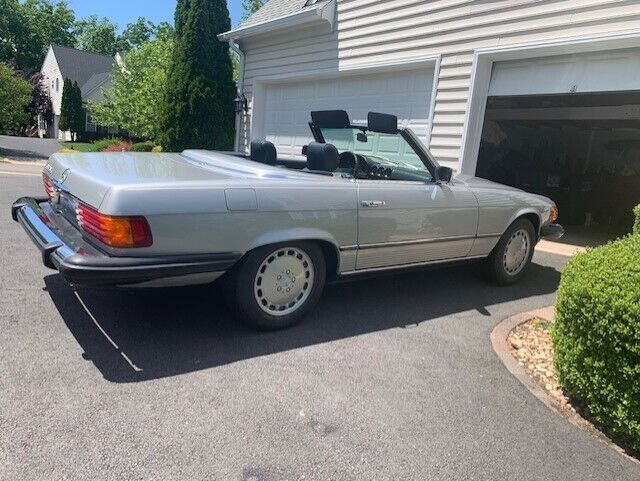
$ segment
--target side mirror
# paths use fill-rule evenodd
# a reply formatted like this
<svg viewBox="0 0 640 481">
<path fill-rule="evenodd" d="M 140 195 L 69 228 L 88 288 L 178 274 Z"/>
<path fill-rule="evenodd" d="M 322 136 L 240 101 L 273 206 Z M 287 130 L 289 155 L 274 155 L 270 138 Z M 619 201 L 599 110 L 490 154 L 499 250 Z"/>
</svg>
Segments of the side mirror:
<svg viewBox="0 0 640 481">
<path fill-rule="evenodd" d="M 366 143 L 368 142 L 368 138 L 365 132 L 358 132 L 356 136 L 357 141 L 361 143 Z"/>
<path fill-rule="evenodd" d="M 435 177 L 435 182 L 442 184 L 446 184 L 450 182 L 453 175 L 453 171 L 450 167 L 440 166 L 436 168 Z"/>
</svg>

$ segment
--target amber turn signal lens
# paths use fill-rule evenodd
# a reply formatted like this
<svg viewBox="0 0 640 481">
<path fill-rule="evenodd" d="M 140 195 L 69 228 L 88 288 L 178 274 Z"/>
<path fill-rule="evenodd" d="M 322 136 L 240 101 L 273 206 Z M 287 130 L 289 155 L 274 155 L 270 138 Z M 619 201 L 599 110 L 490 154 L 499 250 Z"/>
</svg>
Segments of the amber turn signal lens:
<svg viewBox="0 0 640 481">
<path fill-rule="evenodd" d="M 549 222 L 551 223 L 555 223 L 558 218 L 559 214 L 558 209 L 556 206 L 552 206 L 550 210 Z"/>
<path fill-rule="evenodd" d="M 146 247 L 151 246 L 153 241 L 151 231 L 147 221 L 143 216 L 111 216 L 100 213 L 96 210 L 84 204 L 79 204 L 76 209 L 76 217 L 79 225 L 83 230 L 103 243 L 112 247 L 124 248 L 131 247 Z"/>
</svg>

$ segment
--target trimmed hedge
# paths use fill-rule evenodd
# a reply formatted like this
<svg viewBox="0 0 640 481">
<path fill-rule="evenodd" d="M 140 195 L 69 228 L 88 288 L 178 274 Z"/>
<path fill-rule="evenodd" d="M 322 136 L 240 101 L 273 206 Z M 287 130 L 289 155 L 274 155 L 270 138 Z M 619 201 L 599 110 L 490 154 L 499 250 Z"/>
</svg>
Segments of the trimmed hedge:
<svg viewBox="0 0 640 481">
<path fill-rule="evenodd" d="M 154 143 L 149 141 L 144 141 L 146 142 L 141 142 L 135 143 L 131 145 L 130 151 L 135 152 L 151 152 L 154 147 Z"/>
<path fill-rule="evenodd" d="M 637 235 L 640 235 L 640 205 L 639 205 L 634 208 L 635 221 L 633 233 Z"/>
<path fill-rule="evenodd" d="M 561 278 L 556 307 L 556 322 L 551 332 L 555 353 L 554 360 L 560 383 L 566 393 L 583 404 L 585 410 L 596 421 L 636 452 L 640 452 L 640 234 L 636 218 L 636 233 L 606 245 L 576 256 L 568 264 Z M 636 216 L 640 215 L 640 208 L 635 208 Z"/>
</svg>

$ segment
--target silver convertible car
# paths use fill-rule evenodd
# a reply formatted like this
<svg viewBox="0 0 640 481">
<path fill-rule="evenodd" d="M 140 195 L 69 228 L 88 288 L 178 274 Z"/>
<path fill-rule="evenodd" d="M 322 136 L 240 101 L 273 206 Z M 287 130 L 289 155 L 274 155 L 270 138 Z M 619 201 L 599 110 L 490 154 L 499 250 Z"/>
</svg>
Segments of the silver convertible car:
<svg viewBox="0 0 640 481">
<path fill-rule="evenodd" d="M 452 170 L 439 165 L 412 131 L 399 128 L 396 116 L 370 113 L 367 125 L 352 125 L 345 111 L 312 112 L 310 126 L 315 141 L 304 147 L 300 159 L 279 157 L 272 142 L 252 141 L 250 154 L 189 150 L 180 153 L 55 153 L 44 167 L 43 178 L 46 198 L 20 198 L 12 206 L 12 214 L 39 248 L 45 266 L 57 270 L 71 285 L 152 287 L 209 283 L 219 278 L 233 312 L 242 321 L 261 329 L 281 329 L 302 319 L 319 300 L 326 281 L 343 276 L 411 267 L 480 261 L 487 276 L 498 284 L 511 284 L 523 277 L 540 237 L 560 238 L 564 229 L 555 223 L 558 213 L 555 204 L 547 198 L 469 176 L 452 176 Z"/>
</svg>

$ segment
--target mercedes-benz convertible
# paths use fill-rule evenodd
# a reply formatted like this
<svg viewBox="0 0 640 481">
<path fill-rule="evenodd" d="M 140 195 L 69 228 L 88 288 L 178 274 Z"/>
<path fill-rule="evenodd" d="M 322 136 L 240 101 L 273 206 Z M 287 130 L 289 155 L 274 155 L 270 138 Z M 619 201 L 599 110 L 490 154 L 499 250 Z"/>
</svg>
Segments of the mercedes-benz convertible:
<svg viewBox="0 0 640 481">
<path fill-rule="evenodd" d="M 499 284 L 514 284 L 525 274 L 537 242 L 543 237 L 559 238 L 564 230 L 555 223 L 558 213 L 555 204 L 547 198 L 466 175 L 453 176 L 452 169 L 439 165 L 412 130 L 399 128 L 396 116 L 370 113 L 367 125 L 353 124 L 345 111 L 312 112 L 310 126 L 314 141 L 305 146 L 298 158 L 279 156 L 273 143 L 265 140 L 252 141 L 249 154 L 191 150 L 180 153 L 55 153 L 46 164 L 42 175 L 46 197 L 17 199 L 11 213 L 39 248 L 45 266 L 57 270 L 71 284 L 85 286 L 171 286 L 219 282 L 237 318 L 258 329 L 280 329 L 301 320 L 317 304 L 327 280 L 369 272 L 466 262 L 480 262 L 487 277 Z"/>
</svg>

